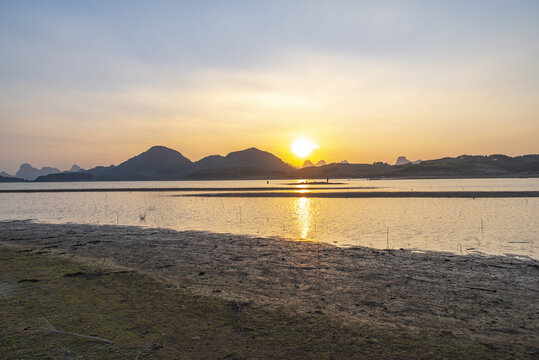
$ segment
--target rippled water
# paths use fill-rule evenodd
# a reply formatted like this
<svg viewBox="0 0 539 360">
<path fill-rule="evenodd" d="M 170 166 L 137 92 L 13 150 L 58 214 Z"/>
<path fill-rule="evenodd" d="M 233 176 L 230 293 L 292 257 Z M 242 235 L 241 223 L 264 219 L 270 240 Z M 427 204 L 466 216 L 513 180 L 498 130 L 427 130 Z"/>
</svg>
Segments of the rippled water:
<svg viewBox="0 0 539 360">
<path fill-rule="evenodd" d="M 280 236 L 297 240 L 314 240 L 328 242 L 341 246 L 367 246 L 379 248 L 411 248 L 425 250 L 440 250 L 466 254 L 477 252 L 492 254 L 515 254 L 539 259 L 539 252 L 535 246 L 539 236 L 539 198 L 495 198 L 473 199 L 451 198 L 304 198 L 223 198 L 181 197 L 181 192 L 150 191 L 146 192 L 0 193 L 0 220 L 15 219 L 34 219 L 45 222 L 65 223 L 118 224 L 214 231 L 265 236 Z M 366 187 L 391 191 L 440 191 L 485 190 L 494 191 L 539 190 L 539 179 L 447 179 L 437 180 L 349 180 L 335 187 Z M 43 188 L 97 188 L 246 187 L 289 186 L 290 181 L 226 181 L 188 182 L 101 182 L 85 183 L 1 184 L 0 189 Z"/>
</svg>

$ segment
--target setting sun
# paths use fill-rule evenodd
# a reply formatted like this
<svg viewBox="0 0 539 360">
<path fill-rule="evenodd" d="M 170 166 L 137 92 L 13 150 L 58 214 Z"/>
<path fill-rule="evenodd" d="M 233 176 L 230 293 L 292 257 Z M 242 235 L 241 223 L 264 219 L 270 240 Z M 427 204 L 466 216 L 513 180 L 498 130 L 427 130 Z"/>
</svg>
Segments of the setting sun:
<svg viewBox="0 0 539 360">
<path fill-rule="evenodd" d="M 305 157 L 309 155 L 314 150 L 318 148 L 319 148 L 319 146 L 310 140 L 303 138 L 299 138 L 301 139 L 297 139 L 292 143 L 291 148 L 293 152 L 293 153 L 299 157 Z"/>
</svg>

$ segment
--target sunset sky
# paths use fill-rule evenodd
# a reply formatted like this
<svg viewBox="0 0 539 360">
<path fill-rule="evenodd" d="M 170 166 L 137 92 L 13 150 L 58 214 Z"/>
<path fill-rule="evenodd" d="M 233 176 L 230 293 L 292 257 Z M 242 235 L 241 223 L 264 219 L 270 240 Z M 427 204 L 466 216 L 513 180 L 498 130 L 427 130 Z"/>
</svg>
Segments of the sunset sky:
<svg viewBox="0 0 539 360">
<path fill-rule="evenodd" d="M 512 155 L 539 153 L 539 1 L 470 1 L 95 1 L 40 1 L 0 1 L 0 169 L 14 174 L 22 162 L 65 169 L 76 163 L 85 168 L 120 162 L 157 144 L 177 149 L 193 161 L 210 154 L 223 154 L 253 146 L 270 152 L 296 165 L 305 161 L 292 153 L 290 146 L 298 137 L 310 139 L 318 146 L 309 158 L 313 161 L 394 162 L 400 154 L 412 160 L 471 154 L 502 153 Z"/>
</svg>

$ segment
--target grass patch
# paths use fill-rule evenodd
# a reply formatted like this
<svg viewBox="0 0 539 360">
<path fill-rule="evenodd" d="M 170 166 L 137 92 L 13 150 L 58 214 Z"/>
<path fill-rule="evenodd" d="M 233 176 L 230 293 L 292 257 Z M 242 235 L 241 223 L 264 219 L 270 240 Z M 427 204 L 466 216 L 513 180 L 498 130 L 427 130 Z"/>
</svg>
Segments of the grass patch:
<svg viewBox="0 0 539 360">
<path fill-rule="evenodd" d="M 89 358 L 112 359 L 182 359 L 362 359 L 388 358 L 409 359 L 464 358 L 504 358 L 533 357 L 509 348 L 498 348 L 438 334 L 427 334 L 416 331 L 369 325 L 344 325 L 324 314 L 301 315 L 292 314 L 284 309 L 269 309 L 253 304 L 242 306 L 240 312 L 236 303 L 213 297 L 198 296 L 134 272 L 106 271 L 97 274 L 89 267 L 57 256 L 43 255 L 6 248 L 0 248 L 0 358 L 5 359 L 84 359 Z M 57 329 L 84 335 L 99 337 L 114 341 L 115 345 L 65 334 L 49 333 L 44 317 Z"/>
</svg>

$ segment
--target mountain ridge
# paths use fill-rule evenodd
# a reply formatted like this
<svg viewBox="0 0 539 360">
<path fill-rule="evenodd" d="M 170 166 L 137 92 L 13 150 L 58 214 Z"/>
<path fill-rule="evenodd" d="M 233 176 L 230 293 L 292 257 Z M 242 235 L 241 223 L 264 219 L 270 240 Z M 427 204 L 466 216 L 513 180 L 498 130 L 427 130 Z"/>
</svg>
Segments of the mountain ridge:
<svg viewBox="0 0 539 360">
<path fill-rule="evenodd" d="M 17 172 L 14 177 L 32 181 L 41 176 L 61 172 L 59 169 L 51 167 L 44 167 L 40 169 L 36 168 L 31 165 L 27 163 L 23 163 Z"/>
<path fill-rule="evenodd" d="M 284 174 L 295 170 L 276 156 L 268 152 L 253 147 L 242 150 L 231 152 L 225 156 L 217 155 L 211 155 L 194 162 L 187 158 L 177 151 L 164 146 L 154 146 L 146 151 L 127 160 L 115 167 L 97 167 L 86 171 L 92 174 L 95 180 L 177 180 L 185 178 L 204 178 L 216 176 L 220 176 L 224 178 L 247 177 Z"/>
<path fill-rule="evenodd" d="M 314 166 L 295 168 L 273 154 L 253 147 L 231 152 L 225 156 L 219 155 L 211 155 L 194 162 L 175 150 L 164 146 L 153 146 L 147 150 L 117 165 L 97 166 L 86 171 L 74 164 L 70 170 L 62 172 L 56 168 L 46 167 L 38 169 L 26 163 L 20 166 L 23 170 L 40 171 L 59 171 L 55 173 L 47 173 L 29 181 L 103 181 L 160 180 L 232 179 L 265 178 L 269 179 L 280 178 L 415 178 L 472 177 L 539 177 L 539 154 L 530 154 L 513 157 L 499 154 L 487 155 L 466 155 L 395 165 L 379 162 L 371 164 L 351 164 L 344 162 L 327 164 L 323 165 L 321 160 Z M 10 174 L 2 173 L 2 182 L 25 181 L 23 177 L 3 176 Z M 313 162 L 306 161 L 309 166 Z"/>
<path fill-rule="evenodd" d="M 177 151 L 164 146 L 154 146 L 149 149 L 121 163 L 117 166 L 108 168 L 96 167 L 87 171 L 92 174 L 96 180 L 141 180 L 174 179 L 186 173 L 193 163 Z"/>
</svg>

